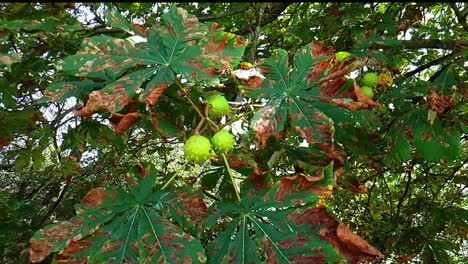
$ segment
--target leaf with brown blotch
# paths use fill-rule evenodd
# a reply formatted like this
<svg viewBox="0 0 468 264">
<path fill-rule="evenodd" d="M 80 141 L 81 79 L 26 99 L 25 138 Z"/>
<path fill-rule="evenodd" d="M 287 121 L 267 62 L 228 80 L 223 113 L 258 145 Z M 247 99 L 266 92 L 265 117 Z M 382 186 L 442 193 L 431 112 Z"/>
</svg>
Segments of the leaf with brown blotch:
<svg viewBox="0 0 468 264">
<path fill-rule="evenodd" d="M 318 62 L 314 67 L 309 70 L 309 73 L 307 78 L 307 82 L 309 83 L 313 81 L 318 81 L 322 74 L 324 74 L 330 66 L 331 60 L 334 58 L 330 58 L 330 59 L 323 61 Z M 326 47 L 323 43 L 319 42 L 313 42 L 308 45 L 311 47 L 311 56 L 313 59 L 317 59 L 321 57 L 332 55 L 334 54 L 334 49 L 331 47 Z"/>
<path fill-rule="evenodd" d="M 355 83 L 353 88 L 356 95 L 358 101 L 372 107 L 373 106 L 374 106 L 379 110 L 383 109 L 382 108 L 382 106 L 378 103 L 374 101 L 370 98 L 363 94 L 361 87 Z"/>
<path fill-rule="evenodd" d="M 156 173 L 156 171 L 153 165 L 148 163 L 142 163 L 138 162 L 135 166 L 132 166 L 126 176 L 126 181 L 129 186 L 139 187 L 138 186 L 142 179 L 146 177 L 151 175 L 151 176 L 155 177 Z"/>
<path fill-rule="evenodd" d="M 207 207 L 203 199 L 202 195 L 194 193 L 189 190 L 175 190 L 169 194 L 175 196 L 175 198 L 170 200 L 166 206 L 166 210 L 170 213 L 172 213 L 172 217 L 182 225 L 188 226 L 189 228 L 194 229 L 198 232 L 203 231 L 203 223 L 205 219 L 209 214 Z"/>
<path fill-rule="evenodd" d="M 430 91 L 427 97 L 427 101 L 428 107 L 429 109 L 438 113 L 442 113 L 443 112 L 447 109 L 453 106 L 452 96 L 448 95 L 442 95 L 440 92 Z"/>
<path fill-rule="evenodd" d="M 80 257 L 74 257 L 75 253 L 77 255 L 82 252 L 86 252 L 87 251 L 94 246 L 94 243 L 89 239 L 82 239 L 84 240 L 73 241 L 63 250 L 59 252 L 59 253 L 55 255 L 54 260 L 59 264 L 88 264 L 89 262 L 87 257 L 86 256 Z"/>
<path fill-rule="evenodd" d="M 104 201 L 108 199 L 108 194 L 103 187 L 97 187 L 99 188 L 94 188 L 89 191 L 81 201 L 81 204 L 88 206 L 90 208 L 95 208 L 99 206 L 104 203 Z"/>
<path fill-rule="evenodd" d="M 346 82 L 345 75 L 351 72 L 364 66 L 364 62 L 356 59 L 353 63 L 349 64 L 342 68 L 338 67 L 340 64 L 333 65 L 329 65 L 332 67 L 329 70 L 330 73 L 325 77 L 319 80 L 320 88 L 320 95 L 328 97 L 341 98 L 347 94 L 339 94 L 340 89 Z"/>
<path fill-rule="evenodd" d="M 359 236 L 351 232 L 344 224 L 340 223 L 327 213 L 325 207 L 317 207 L 308 209 L 301 213 L 296 213 L 289 216 L 295 224 L 309 226 L 311 231 L 315 231 L 319 230 L 321 238 L 331 243 L 338 252 L 341 255 L 345 257 L 348 263 L 353 264 L 362 263 L 367 261 L 371 263 L 378 263 L 379 259 L 385 257 L 382 253 L 370 245 L 363 239 Z"/>
<path fill-rule="evenodd" d="M 281 177 L 280 183 L 277 195 L 275 199 L 278 201 L 284 200 L 285 195 L 293 193 L 297 191 L 301 191 L 305 190 L 313 194 L 317 195 L 321 197 L 330 197 L 333 189 L 328 186 L 316 185 L 316 183 L 324 179 L 324 174 L 325 168 L 323 168 L 318 174 L 314 176 L 310 176 L 299 173 L 295 174 L 291 176 Z M 332 187 L 334 185 L 329 185 Z"/>
<path fill-rule="evenodd" d="M 231 220 L 216 236 L 209 244 L 207 248 L 212 263 L 229 263 L 233 262 L 252 263 L 336 263 L 344 258 L 339 256 L 330 243 L 319 239 L 318 229 L 313 232 L 306 232 L 306 227 L 296 225 L 288 218 L 293 212 L 298 211 L 298 204 L 302 207 L 304 203 L 315 204 L 318 200 L 317 196 L 300 193 L 288 194 L 282 202 L 274 201 L 277 195 L 278 185 L 267 190 L 243 189 L 240 204 L 226 203 L 216 203 L 210 208 L 212 212 L 208 218 L 206 227 L 210 228 L 222 219 L 228 216 Z"/>
<path fill-rule="evenodd" d="M 255 138 L 259 145 L 261 147 L 265 146 L 269 138 L 277 133 L 277 122 L 275 118 L 275 114 L 277 113 L 277 107 L 273 106 L 268 106 L 260 110 L 258 119 L 252 121 L 255 121 L 253 125 L 253 129 L 255 130 Z"/>
<path fill-rule="evenodd" d="M 175 194 L 152 190 L 157 178 L 154 168 L 146 177 L 147 172 L 143 166 L 134 166 L 130 172 L 137 175 L 138 185 L 128 186 L 128 191 L 111 189 L 96 189 L 90 192 L 83 200 L 83 204 L 74 205 L 80 213 L 68 221 L 50 225 L 36 232 L 31 240 L 30 257 L 31 262 L 41 262 L 47 255 L 57 252 L 56 259 L 59 263 L 107 263 L 111 262 L 124 263 L 202 263 L 206 262 L 205 250 L 199 241 L 171 222 L 176 219 L 177 214 L 181 218 L 186 219 L 186 213 L 193 209 L 192 217 L 201 222 L 200 218 L 206 215 L 206 209 L 202 198 L 178 193 L 179 199 Z M 179 208 L 179 213 L 168 216 L 164 213 L 164 207 Z"/>
<path fill-rule="evenodd" d="M 353 233 L 347 226 L 342 223 L 339 223 L 336 232 L 337 237 L 351 250 L 355 252 L 365 253 L 372 256 L 377 256 L 381 258 L 383 257 L 383 254 L 375 248 L 371 246 L 363 239 L 359 236 Z"/>
<path fill-rule="evenodd" d="M 126 131 L 141 119 L 141 115 L 139 113 L 135 112 L 131 113 L 129 113 L 124 115 L 121 119 L 116 127 L 116 131 L 115 132 L 117 136 L 119 136 Z"/>
<path fill-rule="evenodd" d="M 316 42 L 312 42 L 312 57 L 315 58 L 321 57 L 329 55 L 333 55 L 335 51 L 334 51 L 333 47 L 329 46 L 328 47 L 326 46 L 321 42 L 315 41 Z"/>
<path fill-rule="evenodd" d="M 357 98 L 357 101 L 355 101 L 350 98 L 333 99 L 327 98 L 320 98 L 321 101 L 341 107 L 350 110 L 366 110 L 371 109 L 374 107 L 379 110 L 383 109 L 381 105 L 377 102 L 374 101 L 362 93 L 361 87 L 356 84 L 355 84 L 353 88 L 355 94 Z"/>
<path fill-rule="evenodd" d="M 81 117 L 87 117 L 97 112 L 102 111 L 113 113 L 125 107 L 130 101 L 130 97 L 127 95 L 125 87 L 115 87 L 111 93 L 107 93 L 101 90 L 91 92 L 88 100 L 85 106 L 78 110 L 74 111 L 75 115 Z"/>
<path fill-rule="evenodd" d="M 168 85 L 167 83 L 163 81 L 159 86 L 155 86 L 151 88 L 145 88 L 150 90 L 149 94 L 146 97 L 145 101 L 148 105 L 153 106 L 155 105 L 159 98 L 168 87 Z"/>
</svg>

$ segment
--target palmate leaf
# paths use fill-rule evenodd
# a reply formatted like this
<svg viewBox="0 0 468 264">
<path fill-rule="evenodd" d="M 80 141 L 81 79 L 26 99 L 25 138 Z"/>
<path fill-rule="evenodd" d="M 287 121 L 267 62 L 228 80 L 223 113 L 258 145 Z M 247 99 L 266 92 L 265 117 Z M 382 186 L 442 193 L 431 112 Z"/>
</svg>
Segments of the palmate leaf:
<svg viewBox="0 0 468 264">
<path fill-rule="evenodd" d="M 314 205 L 318 200 L 317 196 L 309 194 L 304 195 L 300 194 L 286 195 L 283 203 L 275 199 L 279 187 L 274 187 L 267 192 L 249 191 L 243 192 L 241 204 L 233 204 L 220 202 L 216 203 L 211 207 L 212 213 L 207 219 L 207 227 L 211 228 L 221 220 L 226 221 L 226 217 L 232 219 L 225 229 L 208 245 L 207 250 L 209 263 L 324 263 L 328 257 L 325 253 L 334 252 L 333 247 L 326 242 L 319 239 L 317 234 L 313 235 L 303 233 L 301 227 L 293 224 L 288 217 L 301 206 L 305 204 Z M 336 257 L 336 253 L 331 255 Z"/>
<path fill-rule="evenodd" d="M 123 263 L 203 263 L 207 260 L 201 243 L 168 220 L 174 218 L 179 218 L 183 211 L 187 211 L 189 206 L 200 203 L 201 199 L 193 199 L 194 195 L 188 195 L 193 202 L 186 202 L 184 192 L 174 192 L 170 193 L 158 191 L 153 192 L 153 186 L 156 179 L 155 170 L 140 168 L 141 174 L 139 182 L 132 182 L 128 192 L 109 188 L 96 188 L 90 191 L 82 201 L 82 203 L 76 206 L 78 215 L 66 221 L 50 225 L 36 232 L 31 240 L 30 257 L 31 262 L 40 262 L 48 255 L 54 252 L 61 252 L 55 257 L 58 262 L 73 262 L 86 261 L 90 263 L 107 263 L 112 262 Z M 168 207 L 178 208 L 178 210 L 168 210 Z"/>
<path fill-rule="evenodd" d="M 280 49 L 276 50 L 270 58 L 266 59 L 260 67 L 267 78 L 264 80 L 262 88 L 248 94 L 252 97 L 261 97 L 270 100 L 266 107 L 274 107 L 273 114 L 266 115 L 261 109 L 252 121 L 254 129 L 258 132 L 260 127 L 257 120 L 263 120 L 263 124 L 267 122 L 276 124 L 276 131 L 278 132 L 284 129 L 285 122 L 289 120 L 294 131 L 310 143 L 331 143 L 333 136 L 333 122 L 320 111 L 313 106 L 311 102 L 318 96 L 320 90 L 316 87 L 310 87 L 307 83 L 307 78 L 309 71 L 319 60 L 312 57 L 312 48 L 311 44 L 298 51 L 294 59 L 295 63 L 293 69 L 289 68 L 287 51 Z"/>
<path fill-rule="evenodd" d="M 247 44 L 242 37 L 224 32 L 222 28 L 213 23 L 205 24 L 199 22 L 194 16 L 190 15 L 184 10 L 173 5 L 168 12 L 162 15 L 161 20 L 149 29 L 149 33 L 146 42 L 135 43 L 129 39 L 121 39 L 103 35 L 84 39 L 80 51 L 76 54 L 65 58 L 60 66 L 63 70 L 65 76 L 71 76 L 83 78 L 95 82 L 91 90 L 88 83 L 74 81 L 69 83 L 65 82 L 49 87 L 46 94 L 51 100 L 78 95 L 84 99 L 89 94 L 87 105 L 77 113 L 81 116 L 88 116 L 96 112 L 122 112 L 128 103 L 138 98 L 142 101 L 153 105 L 155 100 L 145 100 L 150 96 L 161 95 L 164 90 L 159 87 L 167 87 L 173 84 L 176 77 L 190 80 L 203 81 L 231 68 L 239 62 Z M 131 33 L 138 31 L 120 14 L 114 9 L 109 9 L 106 14 L 111 25 Z"/>
<path fill-rule="evenodd" d="M 413 142 L 418 152 L 427 160 L 437 162 L 441 160 L 454 160 L 458 155 L 460 148 L 460 141 L 461 133 L 456 126 L 447 126 L 438 121 L 432 125 L 429 124 L 425 117 L 425 113 L 421 111 L 416 111 L 411 116 L 408 121 L 414 137 Z"/>
<path fill-rule="evenodd" d="M 132 34 L 139 34 L 140 36 L 140 32 L 133 27 L 125 18 L 115 7 L 111 7 L 106 9 L 105 15 L 108 20 L 108 22 L 112 27 L 121 29 L 128 33 Z"/>
</svg>

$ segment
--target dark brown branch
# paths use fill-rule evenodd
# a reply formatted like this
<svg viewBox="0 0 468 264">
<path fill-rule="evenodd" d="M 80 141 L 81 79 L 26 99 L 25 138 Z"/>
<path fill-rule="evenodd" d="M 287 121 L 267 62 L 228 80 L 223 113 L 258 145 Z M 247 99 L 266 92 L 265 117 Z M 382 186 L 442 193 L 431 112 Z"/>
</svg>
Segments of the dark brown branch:
<svg viewBox="0 0 468 264">
<path fill-rule="evenodd" d="M 410 170 L 409 172 L 407 172 L 408 179 L 406 184 L 405 189 L 403 194 L 400 198 L 397 205 L 397 214 L 396 212 L 397 217 L 399 216 L 401 209 L 402 204 L 406 197 L 410 188 L 412 178 L 411 180 L 411 178 L 412 174 Z"/>
<path fill-rule="evenodd" d="M 447 40 L 430 39 L 426 40 L 399 40 L 400 44 L 396 48 L 413 49 L 422 49 L 427 48 L 442 49 L 446 49 L 455 50 L 457 46 L 465 47 L 468 46 L 468 41 L 466 40 L 458 42 L 454 40 Z M 393 45 L 387 45 L 384 43 L 380 42 L 371 44 L 370 48 L 374 49 L 383 48 L 381 49 L 395 48 Z"/>
<path fill-rule="evenodd" d="M 248 8 L 248 6 L 242 8 L 234 10 L 230 12 L 225 13 L 220 15 L 214 16 L 209 16 L 198 18 L 199 23 L 200 22 L 203 22 L 220 19 L 224 18 L 241 13 L 247 10 Z"/>
<path fill-rule="evenodd" d="M 63 199 L 70 186 L 71 185 L 66 185 L 61 191 L 57 199 L 54 203 L 49 209 L 40 219 L 34 226 L 33 224 L 33 228 L 36 228 L 43 225 L 43 224 L 49 217 L 57 208 L 59 206 Z"/>
<path fill-rule="evenodd" d="M 406 73 L 406 74 L 402 77 L 407 78 L 416 74 L 431 67 L 439 64 L 449 58 L 453 56 L 453 53 L 451 53 L 439 58 L 429 62 L 418 68 L 412 71 Z"/>
<path fill-rule="evenodd" d="M 267 15 L 264 20 L 261 22 L 260 27 L 262 27 L 269 24 L 277 19 L 282 13 L 291 3 L 284 3 L 274 4 L 270 9 L 268 13 L 268 17 Z M 240 30 L 236 32 L 232 32 L 238 35 L 244 35 L 251 32 L 251 28 L 248 24 L 247 26 Z"/>
<path fill-rule="evenodd" d="M 460 11 L 456 5 L 455 2 L 452 2 L 450 5 L 452 10 L 453 10 L 457 18 L 459 25 L 460 23 L 465 31 L 467 30 L 466 18 L 466 15 L 462 15 Z"/>
</svg>

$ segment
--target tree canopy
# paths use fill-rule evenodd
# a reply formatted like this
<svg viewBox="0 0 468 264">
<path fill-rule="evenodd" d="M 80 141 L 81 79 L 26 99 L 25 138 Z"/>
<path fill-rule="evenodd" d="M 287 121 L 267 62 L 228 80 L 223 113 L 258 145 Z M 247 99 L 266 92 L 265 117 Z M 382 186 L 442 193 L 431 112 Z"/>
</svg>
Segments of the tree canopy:
<svg viewBox="0 0 468 264">
<path fill-rule="evenodd" d="M 468 40 L 466 3 L 298 3 L 33 3 L 0 3 L 0 263 L 385 263 L 462 263 L 466 262 L 468 220 L 467 201 L 467 76 Z"/>
</svg>

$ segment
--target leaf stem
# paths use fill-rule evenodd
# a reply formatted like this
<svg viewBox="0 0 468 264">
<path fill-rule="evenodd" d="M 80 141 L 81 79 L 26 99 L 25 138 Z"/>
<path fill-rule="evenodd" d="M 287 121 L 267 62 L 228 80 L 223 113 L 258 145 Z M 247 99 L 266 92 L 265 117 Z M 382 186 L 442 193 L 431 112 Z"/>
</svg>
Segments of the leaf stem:
<svg viewBox="0 0 468 264">
<path fill-rule="evenodd" d="M 232 174 L 232 172 L 226 157 L 224 153 L 220 154 L 222 155 L 225 165 L 231 180 L 233 187 L 235 191 L 238 202 L 241 202 L 241 200 L 238 188 L 234 178 Z"/>
<path fill-rule="evenodd" d="M 175 82 L 179 88 L 184 94 L 187 99 L 191 105 L 194 110 L 195 108 L 195 110 L 202 120 L 205 119 L 206 119 L 211 126 L 217 131 L 218 128 L 216 124 L 207 116 L 203 114 L 190 97 L 183 91 L 183 87 L 179 79 L 174 71 L 173 72 L 173 73 L 175 77 Z"/>
<path fill-rule="evenodd" d="M 171 182 L 176 178 L 174 177 L 177 177 L 184 168 L 185 170 L 185 168 L 190 161 L 188 161 L 184 163 L 174 174 L 161 188 L 161 190 L 163 190 L 168 187 Z"/>
</svg>

